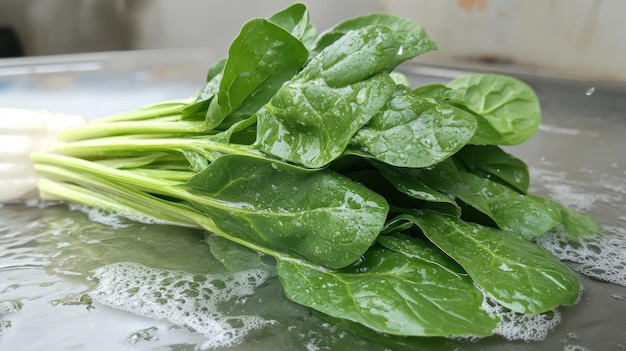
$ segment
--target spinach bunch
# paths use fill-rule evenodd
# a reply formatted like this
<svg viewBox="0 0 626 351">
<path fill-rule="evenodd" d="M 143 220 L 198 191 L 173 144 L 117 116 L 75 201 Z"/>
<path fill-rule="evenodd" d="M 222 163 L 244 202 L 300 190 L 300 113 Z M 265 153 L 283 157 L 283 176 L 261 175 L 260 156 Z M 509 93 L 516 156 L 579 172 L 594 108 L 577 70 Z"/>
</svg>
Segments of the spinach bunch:
<svg viewBox="0 0 626 351">
<path fill-rule="evenodd" d="M 528 194 L 529 178 L 526 164 L 499 147 L 518 144 L 532 137 L 540 122 L 540 107 L 533 89 L 515 78 L 492 74 L 472 74 L 441 84 L 412 88 L 394 69 L 404 61 L 437 48 L 419 24 L 407 19 L 384 14 L 364 15 L 341 23 L 318 35 L 303 4 L 296 4 L 270 17 L 253 19 L 244 25 L 225 57 L 210 67 L 206 84 L 194 99 L 164 102 L 97 120 L 59 135 L 54 151 L 32 155 L 43 198 L 79 203 L 143 220 L 205 229 L 225 240 L 214 246 L 249 260 L 252 252 L 273 257 L 286 295 L 292 300 L 362 328 L 394 336 L 489 336 L 500 321 L 481 307 L 486 297 L 510 310 L 524 314 L 540 314 L 575 302 L 580 291 L 576 274 L 532 240 L 560 225 L 572 239 L 597 232 L 596 222 L 549 199 Z"/>
</svg>

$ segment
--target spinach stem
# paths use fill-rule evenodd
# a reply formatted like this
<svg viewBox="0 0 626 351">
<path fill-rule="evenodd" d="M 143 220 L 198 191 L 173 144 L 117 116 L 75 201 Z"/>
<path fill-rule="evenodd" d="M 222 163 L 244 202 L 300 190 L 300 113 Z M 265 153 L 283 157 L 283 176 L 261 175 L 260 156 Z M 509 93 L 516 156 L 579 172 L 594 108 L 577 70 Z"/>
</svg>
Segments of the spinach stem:
<svg viewBox="0 0 626 351">
<path fill-rule="evenodd" d="M 55 151 L 68 156 L 90 158 L 114 155 L 120 156 L 136 154 L 139 151 L 157 151 L 170 152 L 195 151 L 210 161 L 214 161 L 220 154 L 236 154 L 257 157 L 264 157 L 261 152 L 247 145 L 235 144 L 228 144 L 214 141 L 206 137 L 202 138 L 153 138 L 145 139 L 126 137 L 110 137 L 66 143 L 58 143 L 53 146 Z"/>
<path fill-rule="evenodd" d="M 121 135 L 152 134 L 158 134 L 179 135 L 183 134 L 200 135 L 210 134 L 206 127 L 208 125 L 204 122 L 174 120 L 176 121 L 154 121 L 138 121 L 118 122 L 106 124 L 88 124 L 65 131 L 58 136 L 58 140 L 67 142 Z"/>
<path fill-rule="evenodd" d="M 192 102 L 190 98 L 183 100 L 174 100 L 161 102 L 143 107 L 138 109 L 120 113 L 98 119 L 90 122 L 96 124 L 101 124 L 126 121 L 133 121 L 151 119 L 163 116 L 180 115 L 184 109 L 186 107 Z"/>
<path fill-rule="evenodd" d="M 200 227 L 256 251 L 285 260 L 299 260 L 282 253 L 278 253 L 269 249 L 230 235 L 219 228 L 212 219 L 199 212 L 185 202 L 160 199 L 159 195 L 228 210 L 227 205 L 207 197 L 196 196 L 186 191 L 179 182 L 152 178 L 135 173 L 111 168 L 87 161 L 66 156 L 42 153 L 37 153 L 32 156 L 38 173 L 47 177 L 40 181 L 40 192 L 43 198 L 51 200 L 68 200 L 91 207 L 102 208 L 138 219 L 149 217 L 154 219 L 188 227 Z M 62 179 L 67 182 L 54 181 L 55 178 Z"/>
</svg>

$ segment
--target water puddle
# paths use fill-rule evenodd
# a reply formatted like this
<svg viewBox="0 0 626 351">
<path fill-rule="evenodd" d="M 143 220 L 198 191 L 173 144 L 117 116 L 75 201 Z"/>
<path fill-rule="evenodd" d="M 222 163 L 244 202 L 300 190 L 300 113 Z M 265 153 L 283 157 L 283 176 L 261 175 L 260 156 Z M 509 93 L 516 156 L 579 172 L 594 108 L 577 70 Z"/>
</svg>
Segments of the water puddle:
<svg viewBox="0 0 626 351">
<path fill-rule="evenodd" d="M 122 218 L 86 210 L 74 206 L 30 204 L 26 205 L 5 205 L 1 207 L 3 222 L 0 226 L 0 350 L 61 350 L 78 349 L 101 350 L 258 350 L 297 349 L 303 345 L 312 350 L 321 350 L 328 347 L 348 349 L 365 345 L 363 340 L 334 329 L 307 309 L 287 300 L 272 269 L 246 269 L 232 274 L 211 254 L 203 232 L 161 225 L 135 223 Z"/>
<path fill-rule="evenodd" d="M 271 267 L 239 267 L 236 273 L 229 272 L 221 261 L 212 255 L 203 232 L 164 225 L 139 223 L 111 215 L 72 206 L 32 203 L 0 206 L 0 350 L 59 350 L 78 349 L 101 350 L 318 350 L 351 349 L 386 350 L 386 346 L 357 337 L 309 310 L 287 300 Z M 442 340 L 431 345 L 431 341 L 411 344 L 430 350 L 501 350 L 503 345 L 520 350 L 548 349 L 569 350 L 593 350 L 594 345 L 625 346 L 621 328 L 626 310 L 626 182 L 619 162 L 613 161 L 601 171 L 550 160 L 564 160 L 563 155 L 537 158 L 537 150 L 521 150 L 521 158 L 527 160 L 538 159 L 531 168 L 532 192 L 552 198 L 574 209 L 591 214 L 602 226 L 603 235 L 584 239 L 577 243 L 567 242 L 557 229 L 537 241 L 581 274 L 583 292 L 580 302 L 574 306 L 561 308 L 538 318 L 526 318 L 495 309 L 504 321 L 497 331 L 498 336 L 479 340 Z M 599 134 L 566 133 L 548 128 L 540 132 L 558 136 L 561 142 L 575 138 L 597 138 Z M 581 164 L 591 164 L 590 160 L 580 160 Z M 543 147 L 539 141 L 533 147 Z"/>
</svg>

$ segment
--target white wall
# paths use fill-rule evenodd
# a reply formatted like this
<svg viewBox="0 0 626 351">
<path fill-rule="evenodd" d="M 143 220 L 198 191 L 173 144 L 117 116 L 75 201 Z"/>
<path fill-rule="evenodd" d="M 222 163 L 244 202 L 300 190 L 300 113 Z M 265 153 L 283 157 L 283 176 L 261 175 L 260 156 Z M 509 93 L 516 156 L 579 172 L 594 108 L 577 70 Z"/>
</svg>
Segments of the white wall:
<svg viewBox="0 0 626 351">
<path fill-rule="evenodd" d="M 225 1 L 190 0 L 177 1 L 167 0 L 152 0 L 144 3 L 139 10 L 135 9 L 134 47 L 139 48 L 206 46 L 213 48 L 219 53 L 225 54 L 230 43 L 236 36 L 244 23 L 254 17 L 267 17 L 278 11 L 291 5 L 295 1 L 289 0 L 277 0 L 269 1 L 247 0 Z M 368 0 L 316 0 L 307 2 L 311 17 L 318 28 L 327 28 L 341 20 L 363 13 L 368 13 L 374 10 L 374 1 Z"/>
<path fill-rule="evenodd" d="M 605 79 L 626 81 L 626 1 L 617 0 L 411 0 L 382 1 L 385 11 L 414 18 L 426 28 L 428 33 L 438 43 L 439 51 L 428 55 L 435 59 L 441 58 L 446 59 L 495 60 L 524 66 L 537 67 L 564 73 L 568 72 Z"/>
<path fill-rule="evenodd" d="M 439 50 L 426 56 L 424 61 L 444 62 L 448 60 L 479 61 L 496 61 L 601 79 L 626 81 L 626 1 L 620 0 L 307 0 L 314 23 L 322 30 L 342 19 L 366 12 L 383 11 L 417 19 L 437 43 Z M 233 0 L 227 1 L 185 0 L 0 0 L 0 25 L 11 24 L 18 28 L 24 40 L 27 54 L 42 55 L 71 52 L 182 47 L 211 47 L 218 56 L 223 56 L 229 43 L 236 35 L 244 22 L 253 17 L 267 16 L 293 3 L 289 0 Z"/>
</svg>

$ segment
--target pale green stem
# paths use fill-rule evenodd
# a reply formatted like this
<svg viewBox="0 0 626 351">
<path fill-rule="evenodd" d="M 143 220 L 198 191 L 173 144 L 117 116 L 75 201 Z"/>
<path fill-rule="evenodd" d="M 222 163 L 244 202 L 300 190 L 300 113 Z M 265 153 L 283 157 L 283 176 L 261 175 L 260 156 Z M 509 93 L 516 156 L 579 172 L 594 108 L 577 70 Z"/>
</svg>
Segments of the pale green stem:
<svg viewBox="0 0 626 351">
<path fill-rule="evenodd" d="M 39 190 L 42 197 L 51 200 L 66 200 L 82 204 L 91 207 L 99 208 L 124 215 L 135 219 L 142 220 L 148 217 L 155 221 L 187 227 L 198 227 L 185 216 L 180 216 L 180 210 L 185 209 L 184 205 L 164 201 L 144 192 L 139 192 L 83 173 L 79 173 L 53 165 L 36 164 L 35 169 L 39 174 L 48 177 L 39 180 Z"/>
<path fill-rule="evenodd" d="M 158 180 L 124 171 L 113 169 L 87 161 L 58 155 L 38 153 L 33 155 L 36 171 L 41 175 L 103 190 L 108 193 L 106 197 L 92 191 L 87 188 L 43 179 L 40 182 L 42 195 L 51 199 L 63 199 L 83 204 L 87 206 L 97 207 L 128 214 L 141 218 L 146 216 L 186 226 L 192 226 L 197 225 L 211 232 L 256 251 L 278 258 L 289 260 L 298 260 L 282 253 L 279 253 L 230 235 L 219 228 L 212 219 L 184 204 L 167 201 L 145 193 L 154 193 L 192 202 L 200 201 L 204 205 L 229 210 L 227 205 L 206 197 L 198 197 L 177 186 L 173 186 L 175 182 Z M 109 180 L 103 181 L 101 177 L 105 177 Z"/>
<path fill-rule="evenodd" d="M 228 154 L 235 154 L 256 157 L 264 157 L 261 152 L 249 146 L 243 145 L 222 143 L 213 141 L 206 138 L 169 138 L 147 139 L 138 139 L 126 137 L 112 137 L 108 138 L 104 138 L 66 143 L 57 143 L 52 146 L 55 151 L 61 154 L 69 156 L 87 158 L 99 157 L 115 155 L 116 156 L 131 156 L 140 152 L 151 151 L 171 152 L 172 150 L 181 151 L 187 150 L 194 151 L 198 153 L 210 161 L 214 161 L 219 155 Z"/>
<path fill-rule="evenodd" d="M 202 135 L 213 134 L 206 129 L 207 124 L 205 122 L 191 121 L 182 121 L 180 120 L 171 122 L 163 121 L 151 121 L 144 122 L 138 121 L 122 122 L 118 122 L 107 124 L 92 124 L 90 123 L 64 131 L 57 136 L 57 140 L 66 142 L 93 139 L 121 135 L 146 134 L 179 135 L 183 134 L 196 135 Z"/>
<path fill-rule="evenodd" d="M 136 109 L 93 120 L 93 123 L 108 123 L 126 121 L 133 121 L 150 119 L 161 116 L 180 115 L 187 105 L 192 102 L 192 99 L 184 99 L 182 100 L 175 100 L 162 102 Z"/>
</svg>

